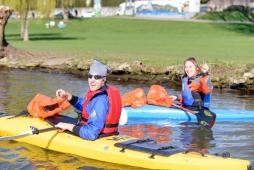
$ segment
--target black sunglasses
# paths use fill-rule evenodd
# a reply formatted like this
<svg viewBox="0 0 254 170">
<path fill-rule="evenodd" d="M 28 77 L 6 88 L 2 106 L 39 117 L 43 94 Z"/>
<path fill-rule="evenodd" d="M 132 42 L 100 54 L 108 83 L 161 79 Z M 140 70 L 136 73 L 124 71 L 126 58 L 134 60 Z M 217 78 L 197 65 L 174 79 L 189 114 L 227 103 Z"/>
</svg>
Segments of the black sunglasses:
<svg viewBox="0 0 254 170">
<path fill-rule="evenodd" d="M 98 80 L 104 78 L 106 76 L 94 75 L 88 74 L 88 78 L 92 79 L 94 77 L 95 80 Z"/>
</svg>

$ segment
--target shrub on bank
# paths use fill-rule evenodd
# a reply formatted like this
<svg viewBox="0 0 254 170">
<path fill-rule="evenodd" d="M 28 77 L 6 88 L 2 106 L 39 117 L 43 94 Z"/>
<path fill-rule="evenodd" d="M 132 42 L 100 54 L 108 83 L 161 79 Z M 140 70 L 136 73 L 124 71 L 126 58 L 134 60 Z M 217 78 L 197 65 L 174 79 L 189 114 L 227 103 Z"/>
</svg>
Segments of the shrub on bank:
<svg viewBox="0 0 254 170">
<path fill-rule="evenodd" d="M 202 14 L 197 15 L 196 19 L 202 19 L 218 21 L 242 21 L 242 22 L 246 21 L 250 22 L 254 22 L 254 14 L 252 13 L 250 8 L 248 7 L 236 5 L 234 5 L 225 9 L 221 12 L 209 12 Z"/>
</svg>

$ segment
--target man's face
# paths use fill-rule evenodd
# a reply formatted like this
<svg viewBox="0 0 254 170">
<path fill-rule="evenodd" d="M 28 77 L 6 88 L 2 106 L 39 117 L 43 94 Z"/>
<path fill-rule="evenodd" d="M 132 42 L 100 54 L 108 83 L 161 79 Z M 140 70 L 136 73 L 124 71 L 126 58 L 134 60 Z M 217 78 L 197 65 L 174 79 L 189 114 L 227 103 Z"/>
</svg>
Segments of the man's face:
<svg viewBox="0 0 254 170">
<path fill-rule="evenodd" d="M 93 75 L 89 74 L 88 77 L 88 81 L 89 87 L 91 91 L 95 91 L 99 89 L 105 84 L 106 78 L 107 77 L 97 75 Z"/>
</svg>

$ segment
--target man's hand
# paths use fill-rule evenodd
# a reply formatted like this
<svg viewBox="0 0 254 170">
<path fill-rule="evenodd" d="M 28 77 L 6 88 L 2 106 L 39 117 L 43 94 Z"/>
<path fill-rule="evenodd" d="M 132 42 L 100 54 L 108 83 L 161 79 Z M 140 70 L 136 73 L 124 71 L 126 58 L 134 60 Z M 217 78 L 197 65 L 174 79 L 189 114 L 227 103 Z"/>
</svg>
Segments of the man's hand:
<svg viewBox="0 0 254 170">
<path fill-rule="evenodd" d="M 71 100 L 72 96 L 71 94 L 67 92 L 62 89 L 58 89 L 56 92 L 56 97 L 60 99 L 62 99 Z"/>
</svg>

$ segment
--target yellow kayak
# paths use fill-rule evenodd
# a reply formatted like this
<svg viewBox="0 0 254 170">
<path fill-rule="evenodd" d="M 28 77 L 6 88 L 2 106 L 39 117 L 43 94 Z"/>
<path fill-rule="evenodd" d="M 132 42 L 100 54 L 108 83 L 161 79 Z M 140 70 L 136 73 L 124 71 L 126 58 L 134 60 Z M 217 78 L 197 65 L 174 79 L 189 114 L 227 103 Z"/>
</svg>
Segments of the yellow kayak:
<svg viewBox="0 0 254 170">
<path fill-rule="evenodd" d="M 12 138 L 14 140 L 34 145 L 43 148 L 55 151 L 71 154 L 78 155 L 83 157 L 106 162 L 144 168 L 153 169 L 183 170 L 251 170 L 250 161 L 230 158 L 226 158 L 219 156 L 205 155 L 195 152 L 177 152 L 170 155 L 164 155 L 158 152 L 158 154 L 153 152 L 148 153 L 143 151 L 135 150 L 129 147 L 136 139 L 128 136 L 120 135 L 109 136 L 100 138 L 94 141 L 89 141 L 68 133 L 60 132 L 56 130 L 52 130 L 37 134 L 25 135 L 25 133 L 31 131 L 29 126 L 33 126 L 39 129 L 45 129 L 53 127 L 47 122 L 38 118 L 24 117 L 20 117 L 10 118 L 10 116 L 4 116 L 0 118 L 0 134 L 1 138 L 7 138 L 7 136 L 12 137 L 17 135 L 24 134 L 24 136 L 19 138 Z"/>
</svg>

